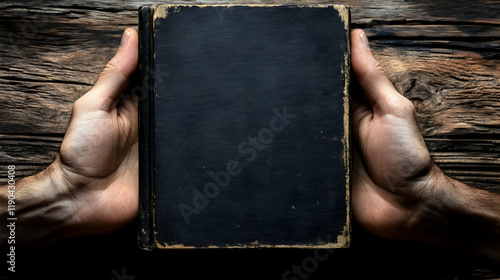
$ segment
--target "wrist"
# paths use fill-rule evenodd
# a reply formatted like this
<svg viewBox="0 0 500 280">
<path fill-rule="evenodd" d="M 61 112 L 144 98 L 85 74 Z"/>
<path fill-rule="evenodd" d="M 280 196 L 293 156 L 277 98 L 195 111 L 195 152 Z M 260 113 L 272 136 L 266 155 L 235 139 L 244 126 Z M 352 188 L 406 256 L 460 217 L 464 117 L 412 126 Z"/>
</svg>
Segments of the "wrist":
<svg viewBox="0 0 500 280">
<path fill-rule="evenodd" d="M 78 213 L 79 209 L 78 204 L 75 198 L 74 184 L 69 180 L 68 176 L 63 167 L 58 156 L 54 162 L 44 171 L 45 173 L 46 186 L 51 186 L 46 188 L 46 190 L 39 188 L 43 193 L 38 195 L 40 201 L 39 206 L 46 211 L 42 212 L 41 220 L 52 225 L 50 236 L 52 234 L 54 241 L 76 236 L 78 235 L 76 229 Z"/>
<path fill-rule="evenodd" d="M 410 213 L 410 219 L 409 227 L 412 233 L 410 239 L 438 245 L 445 242 L 445 236 L 448 231 L 447 226 L 443 223 L 447 223 L 457 215 L 456 203 L 453 198 L 456 190 L 450 186 L 450 178 L 443 173 L 440 169 L 436 167 L 425 188 L 425 193 L 420 200 L 420 202 Z"/>
<path fill-rule="evenodd" d="M 69 229 L 75 217 L 76 208 L 68 188 L 64 175 L 59 166 L 58 160 L 57 160 L 43 171 L 35 175 L 28 177 L 16 182 L 15 203 L 15 209 L 14 213 L 16 228 L 16 242 L 18 247 L 31 247 L 42 247 L 71 235 Z M 6 192 L 2 192 L 2 204 L 7 205 L 7 197 Z M 6 219 L 2 217 L 1 224 L 5 223 Z M 0 238 L 4 240 L 4 235 Z"/>
<path fill-rule="evenodd" d="M 427 195 L 420 205 L 414 209 L 412 214 L 414 217 L 412 225 L 413 234 L 412 239 L 448 248 L 456 251 L 475 255 L 500 262 L 500 207 L 500 195 L 471 187 L 449 177 L 439 170 L 429 182 Z"/>
</svg>

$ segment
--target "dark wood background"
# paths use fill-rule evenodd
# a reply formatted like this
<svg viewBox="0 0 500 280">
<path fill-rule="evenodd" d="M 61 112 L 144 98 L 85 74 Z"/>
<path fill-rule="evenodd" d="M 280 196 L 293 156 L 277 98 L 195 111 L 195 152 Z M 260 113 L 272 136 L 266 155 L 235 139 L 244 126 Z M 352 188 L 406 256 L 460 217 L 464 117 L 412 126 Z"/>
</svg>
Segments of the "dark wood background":
<svg viewBox="0 0 500 280">
<path fill-rule="evenodd" d="M 352 28 L 363 28 L 367 32 L 373 50 L 398 90 L 412 101 L 417 108 L 418 120 L 427 144 L 436 163 L 449 175 L 479 188 L 500 192 L 500 2 L 496 0 L 461 1 L 451 0 L 419 0 L 395 1 L 346 0 L 329 2 L 351 5 Z M 99 73 L 118 47 L 121 35 L 126 26 L 137 26 L 137 7 L 150 2 L 122 0 L 76 1 L 18 1 L 2 0 L 0 6 L 0 170 L 7 170 L 7 165 L 16 165 L 16 173 L 22 176 L 32 175 L 50 164 L 56 155 L 68 124 L 73 102 L 93 85 Z M 284 272 L 313 255 L 312 251 L 290 250 L 173 251 L 161 254 L 149 254 L 135 250 L 135 224 L 111 235 L 65 241 L 41 252 L 19 255 L 18 270 L 34 273 L 40 277 L 53 277 L 103 279 L 148 279 L 157 272 L 162 278 L 177 277 L 239 277 L 280 278 Z M 410 279 L 463 279 L 500 277 L 497 266 L 427 245 L 385 240 L 365 233 L 355 224 L 352 248 L 335 252 L 308 275 L 308 279 L 363 279 L 367 278 Z M 220 1 L 194 1 L 188 3 L 215 3 Z M 265 0 L 244 3 L 272 3 Z M 0 252 L 2 263 L 7 252 Z M 2 270 L 0 275 L 13 276 Z M 300 1 L 281 1 L 287 4 Z"/>
</svg>

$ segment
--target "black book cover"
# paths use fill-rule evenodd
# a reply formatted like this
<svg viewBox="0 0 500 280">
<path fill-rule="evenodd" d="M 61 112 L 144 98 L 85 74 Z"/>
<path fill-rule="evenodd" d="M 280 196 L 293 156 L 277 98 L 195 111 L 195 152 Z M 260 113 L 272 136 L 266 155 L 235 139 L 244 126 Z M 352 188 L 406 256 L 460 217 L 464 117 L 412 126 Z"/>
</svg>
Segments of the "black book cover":
<svg viewBox="0 0 500 280">
<path fill-rule="evenodd" d="M 350 242 L 350 161 L 349 86 L 350 63 L 349 58 L 349 8 L 341 5 L 242 5 L 156 5 L 140 8 L 139 13 L 140 55 L 139 69 L 143 89 L 140 101 L 140 185 L 139 246 L 145 249 L 168 248 L 236 248 L 271 247 L 302 248 L 335 248 L 348 247 Z"/>
</svg>

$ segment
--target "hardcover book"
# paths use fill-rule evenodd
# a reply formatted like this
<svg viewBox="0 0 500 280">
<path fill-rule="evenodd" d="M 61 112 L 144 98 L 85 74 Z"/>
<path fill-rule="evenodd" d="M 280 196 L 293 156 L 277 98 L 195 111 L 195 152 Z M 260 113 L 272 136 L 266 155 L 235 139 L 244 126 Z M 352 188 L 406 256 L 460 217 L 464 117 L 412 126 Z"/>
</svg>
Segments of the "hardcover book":
<svg viewBox="0 0 500 280">
<path fill-rule="evenodd" d="M 309 248 L 335 248 L 348 247 L 350 242 L 350 165 L 349 76 L 350 72 L 349 31 L 350 16 L 348 7 L 340 5 L 242 5 L 152 5 L 139 9 L 140 54 L 139 71 L 143 91 L 139 102 L 140 118 L 139 153 L 140 187 L 139 246 L 144 249 L 179 248 L 260 248 L 264 247 Z"/>
</svg>

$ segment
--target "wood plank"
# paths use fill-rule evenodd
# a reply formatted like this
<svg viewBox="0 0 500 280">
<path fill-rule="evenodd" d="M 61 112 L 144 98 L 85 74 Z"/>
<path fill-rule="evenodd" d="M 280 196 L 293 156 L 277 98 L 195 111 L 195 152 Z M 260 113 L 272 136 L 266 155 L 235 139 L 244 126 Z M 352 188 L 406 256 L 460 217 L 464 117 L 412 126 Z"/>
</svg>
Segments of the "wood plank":
<svg viewBox="0 0 500 280">
<path fill-rule="evenodd" d="M 376 45 L 375 52 L 386 72 L 398 90 L 413 102 L 416 107 L 419 124 L 425 137 L 440 135 L 461 135 L 480 134 L 487 139 L 500 137 L 500 53 L 460 51 L 438 48 L 432 48 L 424 51 L 420 48 L 404 47 L 383 47 Z"/>
<path fill-rule="evenodd" d="M 437 5 L 430 5 L 429 1 L 410 2 L 380 1 L 345 1 L 352 6 L 353 26 L 366 28 L 376 54 L 398 89 L 413 101 L 417 108 L 419 121 L 425 137 L 456 135 L 464 137 L 473 133 L 478 137 L 497 137 L 499 126 L 499 59 L 498 49 L 500 33 L 498 6 L 494 1 L 480 1 L 466 10 L 452 1 L 444 1 Z M 19 134 L 63 135 L 69 121 L 72 103 L 91 87 L 106 62 L 114 53 L 124 27 L 136 24 L 136 9 L 144 1 L 129 1 L 115 5 L 109 5 L 115 1 L 82 2 L 78 1 L 29 1 L 20 3 L 16 1 L 3 1 L 0 5 L 0 26 L 10 33 L 0 35 L 0 52 L 3 58 L 0 65 L 0 99 L 5 105 L 5 110 L 0 111 L 0 133 Z M 31 140 L 17 143 L 1 139 L 3 150 L 0 161 L 27 165 L 34 161 L 48 165 L 58 149 L 41 150 L 30 146 L 29 142 L 41 143 L 35 137 Z M 451 174 L 476 182 L 479 186 L 490 187 L 496 175 L 488 176 L 487 184 L 480 174 L 464 173 L 457 170 L 456 162 L 461 161 L 469 169 L 482 168 L 471 166 L 470 151 L 459 155 L 445 152 L 437 156 L 443 149 L 427 142 L 438 163 Z M 486 147 L 475 142 L 475 148 L 485 152 Z M 487 165 L 494 169 L 498 167 L 497 161 Z M 18 151 L 25 151 L 24 157 Z M 484 6 L 491 7 L 485 11 Z"/>
<path fill-rule="evenodd" d="M 0 48 L 6 52 L 0 65 L 0 91 L 7 93 L 0 98 L 6 105 L 7 110 L 0 113 L 0 125 L 6 133 L 23 133 L 34 130 L 40 133 L 63 133 L 70 114 L 70 105 L 94 83 L 98 73 L 113 53 L 119 41 L 119 37 L 124 27 L 136 24 L 136 9 L 144 1 L 131 1 L 117 5 L 108 5 L 114 1 L 81 2 L 73 1 L 29 1 L 21 3 L 14 1 L 5 1 L 0 4 L 0 25 L 6 30 L 12 30 L 5 36 L 0 36 Z M 465 37 L 471 40 L 498 38 L 499 21 L 497 12 L 483 12 L 481 4 L 496 7 L 492 1 L 482 1 L 466 12 L 475 16 L 457 17 L 465 12 L 452 1 L 447 1 L 438 5 L 437 10 L 447 9 L 448 12 L 439 15 L 429 14 L 428 3 L 401 2 L 395 5 L 394 1 L 379 1 L 375 4 L 368 1 L 347 1 L 353 8 L 353 20 L 354 26 L 367 28 L 368 33 L 376 40 L 389 37 L 402 39 L 407 38 L 433 37 L 451 39 L 440 45 L 452 45 L 450 41 L 462 42 Z M 499 44 L 497 40 L 487 44 L 475 44 L 479 46 L 488 46 L 491 50 Z M 4 121 L 7 114 L 12 119 L 24 120 L 22 124 Z M 399 43 L 407 45 L 417 45 L 422 43 L 407 39 Z M 53 123 L 47 123 L 41 116 L 49 116 Z M 428 25 L 434 21 L 441 25 Z M 446 23 L 445 30 L 439 30 Z M 460 27 L 451 25 L 460 23 Z M 30 127 L 26 127 L 26 123 L 31 123 Z M 27 106 L 31 110 L 24 110 Z"/>
<path fill-rule="evenodd" d="M 62 136 L 53 136 L 21 135 L 0 135 L 0 165 L 12 165 L 45 166 L 50 164 L 55 158 L 59 150 L 62 139 Z M 33 171 L 39 169 L 33 167 Z"/>
<path fill-rule="evenodd" d="M 449 20 L 463 21 L 498 22 L 500 18 L 498 11 L 500 10 L 500 4 L 494 0 L 483 0 L 473 1 L 474 5 L 470 5 L 470 1 L 463 1 L 459 2 L 452 0 L 443 0 L 438 3 L 432 0 L 407 1 L 403 0 L 382 0 L 378 1 L 362 0 L 329 0 L 325 1 L 319 0 L 305 0 L 300 3 L 328 3 L 347 4 L 352 8 L 353 17 L 358 23 L 375 20 L 412 20 L 416 19 Z M 58 0 L 46 1 L 34 0 L 21 2 L 13 0 L 2 1 L 1 7 L 24 8 L 38 9 L 32 7 L 47 7 L 52 9 L 57 8 L 80 11 L 90 10 L 96 12 L 106 11 L 107 12 L 118 12 L 126 10 L 135 11 L 141 5 L 151 3 L 151 1 L 143 0 L 138 0 L 118 1 L 114 0 L 80 1 L 72 0 L 62 1 Z M 296 4 L 298 1 L 290 0 L 249 0 L 244 3 L 271 3 Z M 189 0 L 181 2 L 188 3 L 208 4 L 219 3 L 242 3 L 238 0 L 229 0 L 225 1 L 211 0 L 192 1 Z M 172 1 L 159 0 L 154 2 L 159 4 L 164 3 L 171 3 Z"/>
<path fill-rule="evenodd" d="M 0 92 L 4 93 L 0 97 L 5 109 L 0 112 L 0 126 L 3 133 L 64 133 L 68 123 L 73 102 L 91 87 L 106 62 L 113 54 L 119 42 L 120 30 L 101 31 L 99 24 L 91 24 L 87 22 L 71 23 L 71 19 L 67 21 L 54 14 L 46 17 L 20 18 L 12 15 L 0 18 L 0 26 L 12 32 L 0 37 L 0 46 L 3 54 L 0 63 Z M 37 32 L 22 32 L 28 26 L 34 26 Z"/>
<path fill-rule="evenodd" d="M 495 0 L 482 0 L 474 1 L 472 6 L 468 1 L 459 2 L 452 0 L 443 0 L 438 3 L 432 0 L 409 1 L 401 0 L 382 0 L 378 1 L 362 0 L 329 0 L 325 1 L 317 0 L 305 0 L 300 3 L 322 3 L 345 4 L 351 7 L 353 19 L 353 23 L 358 24 L 374 23 L 381 24 L 385 22 L 403 21 L 407 22 L 416 21 L 453 21 L 459 24 L 464 22 L 487 23 L 499 24 L 500 20 L 500 4 Z M 43 9 L 48 14 L 57 14 L 70 17 L 78 18 L 83 16 L 91 19 L 93 15 L 97 15 L 101 13 L 108 13 L 107 17 L 101 18 L 101 21 L 110 22 L 119 17 L 121 13 L 131 13 L 135 15 L 139 6 L 151 3 L 151 1 L 143 0 L 136 0 L 118 1 L 114 0 L 80 1 L 72 0 L 62 1 L 58 0 L 44 1 L 37 0 L 25 1 L 6 0 L 0 3 L 0 16 L 4 10 L 14 10 L 30 12 L 37 12 Z M 249 0 L 244 3 L 268 3 L 297 4 L 295 0 Z M 209 4 L 218 3 L 241 3 L 241 1 L 235 0 L 220 1 L 212 0 L 190 1 L 181 1 L 187 3 Z M 154 3 L 171 3 L 172 1 L 159 0 Z M 120 24 L 130 24 L 128 21 Z"/>
<path fill-rule="evenodd" d="M 413 102 L 417 110 L 417 118 L 432 156 L 436 163 L 450 176 L 474 186 L 496 192 L 500 192 L 500 83 L 500 56 L 499 52 L 454 50 L 439 47 L 429 48 L 412 45 L 387 46 L 377 40 L 373 47 L 378 58 L 398 90 Z"/>
<path fill-rule="evenodd" d="M 407 1 L 338 0 L 325 2 L 348 4 L 352 7 L 352 28 L 365 28 L 370 38 L 372 48 L 398 89 L 417 106 L 418 120 L 434 160 L 447 173 L 474 186 L 496 191 L 500 190 L 499 135 L 499 95 L 500 3 L 496 0 L 463 1 L 449 0 L 436 1 L 432 0 Z M 16 164 L 17 176 L 24 177 L 38 172 L 55 158 L 70 117 L 72 103 L 90 88 L 99 73 L 116 49 L 124 28 L 137 25 L 137 7 L 149 1 L 109 0 L 87 1 L 30 0 L 26 1 L 5 0 L 0 2 L 0 91 L 0 101 L 4 105 L 0 111 L 0 170 L 6 170 L 6 165 Z M 429 271 L 428 266 L 440 267 L 439 272 L 447 271 L 450 280 L 455 278 L 457 271 L 466 271 L 454 263 L 452 255 L 431 258 L 436 253 L 423 249 L 414 256 L 417 266 L 411 264 L 406 257 L 392 267 L 404 274 L 418 266 L 422 276 Z M 359 250 L 350 260 L 357 260 L 368 255 L 361 267 L 372 266 L 381 276 L 386 260 L 399 261 L 389 256 L 406 254 L 408 247 L 386 241 L 375 250 Z M 500 275 L 482 270 L 471 273 L 462 272 L 465 278 L 473 275 L 484 279 Z M 244 3 L 272 3 L 267 0 L 251 0 Z M 186 1 L 186 2 L 213 3 L 217 0 Z M 299 1 L 304 4 L 325 1 Z M 293 0 L 287 0 L 280 3 L 297 3 Z M 223 1 L 236 4 L 240 0 Z M 90 242 L 88 247 L 93 249 L 94 243 Z M 332 256 L 332 265 L 338 265 Z"/>
</svg>

